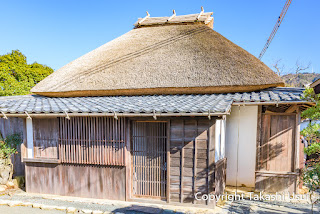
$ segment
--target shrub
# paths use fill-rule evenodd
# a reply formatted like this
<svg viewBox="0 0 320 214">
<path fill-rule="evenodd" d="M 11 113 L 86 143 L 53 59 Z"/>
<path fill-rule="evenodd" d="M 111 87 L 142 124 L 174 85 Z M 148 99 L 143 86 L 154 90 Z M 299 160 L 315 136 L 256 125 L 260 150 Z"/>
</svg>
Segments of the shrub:
<svg viewBox="0 0 320 214">
<path fill-rule="evenodd" d="M 21 134 L 14 134 L 7 136 L 4 140 L 1 136 L 0 141 L 0 158 L 3 159 L 7 159 L 11 157 L 12 155 L 17 153 L 17 146 L 21 144 L 22 143 Z"/>
</svg>

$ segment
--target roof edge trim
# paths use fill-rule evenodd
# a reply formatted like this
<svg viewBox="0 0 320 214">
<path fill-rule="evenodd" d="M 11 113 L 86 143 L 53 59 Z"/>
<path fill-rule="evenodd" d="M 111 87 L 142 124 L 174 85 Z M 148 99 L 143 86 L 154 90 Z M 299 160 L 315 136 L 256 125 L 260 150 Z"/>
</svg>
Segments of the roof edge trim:
<svg viewBox="0 0 320 214">
<path fill-rule="evenodd" d="M 230 107 L 229 110 L 225 112 L 222 113 L 218 112 L 210 113 L 206 112 L 200 113 L 120 113 L 116 112 L 117 116 L 120 117 L 137 117 L 135 116 L 142 117 L 155 116 L 159 117 L 178 116 L 207 116 L 205 117 L 212 116 L 218 116 L 229 115 L 230 113 Z M 69 117 L 88 116 L 114 116 L 114 113 L 68 113 Z M 44 117 L 48 116 L 53 117 L 66 117 L 66 113 L 27 113 L 32 117 Z M 6 116 L 9 117 L 27 117 L 27 115 L 26 114 L 18 113 L 10 113 L 6 112 Z"/>
<path fill-rule="evenodd" d="M 282 82 L 277 83 L 261 85 L 245 85 L 223 86 L 216 86 L 194 87 L 167 87 L 151 88 L 129 89 L 125 89 L 103 90 L 79 90 L 71 91 L 51 92 L 47 92 L 31 90 L 34 94 L 50 97 L 79 97 L 102 96 L 123 96 L 146 95 L 161 95 L 168 94 L 166 95 L 175 94 L 204 94 L 225 93 L 248 92 L 261 90 L 274 87 L 283 87 L 286 85 Z"/>
</svg>

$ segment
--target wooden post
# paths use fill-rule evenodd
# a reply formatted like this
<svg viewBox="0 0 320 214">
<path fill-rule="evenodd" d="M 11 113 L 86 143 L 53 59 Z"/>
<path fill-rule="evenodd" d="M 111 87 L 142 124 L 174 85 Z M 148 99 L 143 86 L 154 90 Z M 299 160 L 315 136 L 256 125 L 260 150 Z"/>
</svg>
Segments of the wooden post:
<svg viewBox="0 0 320 214">
<path fill-rule="evenodd" d="M 171 164 L 170 155 L 170 139 L 171 141 L 170 133 L 171 129 L 170 131 L 170 119 L 167 123 L 167 153 L 167 182 L 166 195 L 167 203 L 170 203 L 170 169 L 171 165 L 169 164 Z"/>
<path fill-rule="evenodd" d="M 296 128 L 295 126 L 296 132 L 296 137 L 295 142 L 296 140 L 295 153 L 295 157 L 296 155 L 294 166 L 295 164 L 295 170 L 293 171 L 300 172 L 302 160 L 300 160 L 300 147 L 302 147 L 301 143 L 300 142 L 300 126 L 301 114 L 300 109 L 301 108 L 297 107 L 296 122 Z M 298 179 L 299 181 L 299 176 L 297 176 L 295 188 L 295 193 L 299 188 L 299 184 Z"/>
<path fill-rule="evenodd" d="M 196 188 L 197 172 L 197 137 L 194 141 L 194 154 L 193 169 L 193 196 L 195 196 L 196 192 Z M 193 197 L 193 201 L 191 202 L 195 203 L 195 197 Z"/>
<path fill-rule="evenodd" d="M 198 138 L 196 137 L 193 143 L 194 143 L 193 158 L 193 197 L 194 195 L 192 203 L 195 203 L 196 186 L 197 172 L 197 139 Z M 196 130 L 197 136 L 198 136 L 199 132 L 198 134 L 198 119 L 196 122 Z"/>
<path fill-rule="evenodd" d="M 180 158 L 181 158 L 180 164 L 181 162 L 180 173 L 180 203 L 183 203 L 183 181 L 184 171 L 183 173 L 184 165 L 184 152 L 185 130 L 184 125 L 185 121 L 183 119 L 182 121 L 182 133 L 183 137 L 182 135 L 181 148 L 181 154 Z"/>
<path fill-rule="evenodd" d="M 21 145 L 21 161 L 24 162 L 23 159 L 26 158 L 27 158 L 27 136 L 26 131 L 27 133 L 26 124 L 26 120 L 23 120 L 23 143 Z"/>
<path fill-rule="evenodd" d="M 210 122 L 210 126 L 208 130 L 207 137 L 207 180 L 207 190 L 208 194 L 211 194 L 212 190 L 211 192 L 212 187 L 210 186 L 211 184 L 215 185 L 215 174 L 214 176 L 215 170 L 215 142 L 216 132 L 215 134 L 216 128 L 216 124 L 217 120 L 212 121 L 214 122 Z M 209 204 L 209 200 L 207 200 L 206 202 L 207 206 Z"/>
<path fill-rule="evenodd" d="M 258 107 L 257 125 L 257 129 L 256 144 L 256 157 L 255 170 L 258 171 L 260 167 L 259 166 L 260 149 L 261 133 L 262 129 L 261 128 L 262 107 L 260 104 Z M 256 175 L 255 178 L 256 180 Z"/>
<path fill-rule="evenodd" d="M 130 146 L 131 142 L 131 122 L 128 118 L 126 124 L 127 124 L 126 128 L 127 132 L 125 140 L 126 142 L 126 152 L 125 156 L 126 170 L 126 201 L 128 201 L 131 199 L 132 183 L 131 185 L 132 180 L 131 173 L 131 154 L 130 150 L 131 150 Z"/>
</svg>

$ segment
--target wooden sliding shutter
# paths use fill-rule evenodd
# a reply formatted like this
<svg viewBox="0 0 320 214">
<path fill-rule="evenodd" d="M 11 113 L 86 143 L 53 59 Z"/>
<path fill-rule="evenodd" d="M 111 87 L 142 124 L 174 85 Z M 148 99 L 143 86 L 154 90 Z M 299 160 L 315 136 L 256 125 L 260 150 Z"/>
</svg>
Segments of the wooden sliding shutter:
<svg viewBox="0 0 320 214">
<path fill-rule="evenodd" d="M 90 164 L 107 165 L 112 165 L 125 166 L 125 118 L 120 118 L 117 120 L 112 117 L 73 117 L 69 119 L 63 118 L 59 119 L 60 138 L 59 141 L 59 153 L 61 162 L 64 163 Z"/>
<path fill-rule="evenodd" d="M 34 146 L 34 158 L 55 159 L 59 158 L 58 157 L 58 153 L 57 146 L 58 148 L 59 130 L 59 122 L 57 118 L 51 118 L 39 119 L 35 118 L 34 120 L 33 118 L 33 124 Z"/>
<path fill-rule="evenodd" d="M 167 122 L 133 122 L 132 131 L 132 144 L 131 148 L 132 156 L 133 189 L 132 189 L 134 197 L 141 197 L 166 198 L 166 175 L 167 171 L 166 160 L 167 152 L 166 148 L 167 140 Z"/>
<path fill-rule="evenodd" d="M 293 114 L 262 114 L 262 123 L 261 140 L 260 145 L 258 149 L 258 170 L 261 171 L 286 172 L 294 172 L 294 159 L 296 127 L 296 116 Z"/>
</svg>

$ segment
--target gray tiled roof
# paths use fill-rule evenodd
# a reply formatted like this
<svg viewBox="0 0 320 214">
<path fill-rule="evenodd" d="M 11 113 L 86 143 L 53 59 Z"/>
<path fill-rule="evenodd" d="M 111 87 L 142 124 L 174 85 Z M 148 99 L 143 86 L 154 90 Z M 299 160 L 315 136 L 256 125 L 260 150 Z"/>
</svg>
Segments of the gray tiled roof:
<svg viewBox="0 0 320 214">
<path fill-rule="evenodd" d="M 0 98 L 0 111 L 7 113 L 62 113 L 66 112 L 71 113 L 153 113 L 203 113 L 207 112 L 214 113 L 227 113 L 234 102 L 285 102 L 292 102 L 303 101 L 300 97 L 304 89 L 294 88 L 274 88 L 256 92 L 239 93 L 217 94 L 191 95 L 159 95 L 137 96 L 122 96 L 88 97 L 58 98 L 53 98 L 35 95 L 4 97 Z"/>
</svg>

